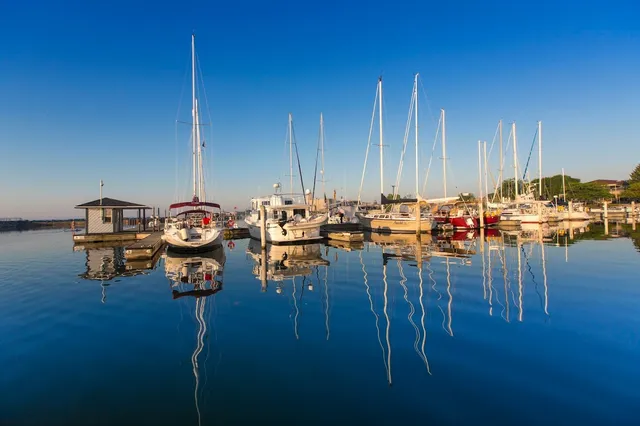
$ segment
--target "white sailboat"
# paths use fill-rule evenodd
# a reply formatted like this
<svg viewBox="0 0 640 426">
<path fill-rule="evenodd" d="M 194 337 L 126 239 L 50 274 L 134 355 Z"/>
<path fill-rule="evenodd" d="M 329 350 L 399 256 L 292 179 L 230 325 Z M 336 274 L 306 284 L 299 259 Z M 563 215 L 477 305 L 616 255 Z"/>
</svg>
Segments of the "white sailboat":
<svg viewBox="0 0 640 426">
<path fill-rule="evenodd" d="M 557 213 L 560 219 L 564 221 L 590 221 L 591 217 L 584 204 L 580 203 L 575 203 L 571 201 L 565 206 L 557 206 Z M 565 176 L 564 167 L 562 170 L 563 202 L 567 203 L 566 195 Z"/>
<path fill-rule="evenodd" d="M 381 205 L 391 204 L 392 206 L 389 210 L 362 212 L 355 213 L 364 229 L 381 232 L 408 233 L 416 232 L 417 220 L 420 220 L 420 226 L 421 232 L 430 232 L 438 226 L 431 212 L 422 212 L 417 203 L 423 200 L 419 194 L 418 147 L 418 73 L 415 76 L 404 147 L 406 149 L 406 141 L 411 120 L 411 112 L 415 113 L 415 121 L 416 177 L 416 199 L 404 200 L 399 199 L 389 200 L 384 195 L 383 141 L 382 86 L 382 77 L 379 77 L 374 105 L 374 119 L 376 104 L 378 104 L 379 118 L 380 177 Z M 370 143 L 368 143 L 365 159 L 365 164 L 360 189 L 361 194 Z M 402 160 L 397 174 L 401 176 Z M 398 194 L 394 188 L 394 198 Z M 357 200 L 360 201 L 360 194 Z"/>
<path fill-rule="evenodd" d="M 512 124 L 512 134 L 514 162 L 514 175 L 515 195 L 514 202 L 510 204 L 502 212 L 500 216 L 500 225 L 537 223 L 539 224 L 557 220 L 557 216 L 554 210 L 546 206 L 547 202 L 536 200 L 530 187 L 525 194 L 519 194 L 519 181 L 518 170 L 517 147 L 516 125 L 514 121 Z M 542 172 L 541 123 L 539 120 L 538 125 L 538 143 L 539 183 L 540 193 L 542 189 Z"/>
<path fill-rule="evenodd" d="M 192 251 L 208 250 L 217 245 L 221 244 L 221 229 L 216 222 L 221 213 L 219 204 L 206 201 L 202 156 L 202 147 L 198 103 L 196 92 L 196 72 L 195 35 L 192 35 L 192 43 L 191 47 L 192 59 L 192 171 L 193 194 L 191 201 L 174 203 L 169 206 L 169 216 L 165 221 L 163 240 L 167 243 L 169 247 L 177 250 Z M 214 214 L 214 209 L 219 210 Z"/>
<path fill-rule="evenodd" d="M 266 228 L 265 233 L 267 242 L 274 243 L 285 243 L 311 241 L 322 239 L 319 228 L 327 223 L 327 213 L 317 213 L 313 211 L 311 204 L 312 200 L 308 200 L 307 196 L 312 194 L 307 190 L 305 194 L 293 194 L 293 126 L 291 113 L 289 114 L 290 182 L 290 194 L 284 194 L 279 183 L 274 184 L 274 194 L 251 199 L 251 211 L 244 221 L 248 225 L 250 236 L 255 239 L 260 239 L 262 223 L 260 209 L 264 206 Z"/>
</svg>

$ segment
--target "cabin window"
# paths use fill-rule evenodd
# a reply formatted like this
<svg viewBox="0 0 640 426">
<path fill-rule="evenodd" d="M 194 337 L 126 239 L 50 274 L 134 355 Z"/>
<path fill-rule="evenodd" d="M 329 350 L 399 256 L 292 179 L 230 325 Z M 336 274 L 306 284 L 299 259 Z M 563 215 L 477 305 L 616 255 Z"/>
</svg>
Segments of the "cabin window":
<svg viewBox="0 0 640 426">
<path fill-rule="evenodd" d="M 286 211 L 282 211 L 282 215 L 281 220 L 286 221 L 287 219 L 287 213 Z"/>
<path fill-rule="evenodd" d="M 293 215 L 299 215 L 303 218 L 305 218 L 305 209 L 294 209 L 293 211 Z"/>
<path fill-rule="evenodd" d="M 102 209 L 102 219 L 103 223 L 112 223 L 112 209 Z"/>
</svg>

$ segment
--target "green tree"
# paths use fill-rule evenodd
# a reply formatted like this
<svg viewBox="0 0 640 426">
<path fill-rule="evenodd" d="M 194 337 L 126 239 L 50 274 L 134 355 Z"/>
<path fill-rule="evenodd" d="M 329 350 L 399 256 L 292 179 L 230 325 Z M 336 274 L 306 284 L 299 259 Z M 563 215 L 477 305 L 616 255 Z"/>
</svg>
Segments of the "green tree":
<svg viewBox="0 0 640 426">
<path fill-rule="evenodd" d="M 606 187 L 593 183 L 579 183 L 572 186 L 571 194 L 573 199 L 580 201 L 591 201 L 610 200 L 612 196 Z"/>
<path fill-rule="evenodd" d="M 630 175 L 629 184 L 638 183 L 640 182 L 640 164 L 638 164 L 631 173 Z"/>
<path fill-rule="evenodd" d="M 400 199 L 400 195 L 398 194 L 394 196 L 392 193 L 390 193 L 387 195 L 387 199 L 392 200 L 396 199 Z"/>
<path fill-rule="evenodd" d="M 563 192 L 563 178 L 561 174 L 548 177 L 543 177 L 542 199 L 553 200 L 556 194 L 561 200 Z M 567 199 L 572 199 L 571 192 L 571 188 L 575 185 L 580 183 L 580 179 L 565 175 L 564 179 L 567 195 Z M 539 187 L 538 183 L 539 179 L 535 179 L 531 181 L 536 198 L 539 198 Z"/>
<path fill-rule="evenodd" d="M 469 201 L 473 201 L 476 199 L 474 194 L 472 193 L 461 193 L 457 195 L 459 195 L 460 201 L 469 202 Z"/>
<path fill-rule="evenodd" d="M 640 182 L 634 182 L 636 183 L 631 183 L 627 189 L 621 194 L 621 198 L 636 201 L 640 201 Z"/>
</svg>

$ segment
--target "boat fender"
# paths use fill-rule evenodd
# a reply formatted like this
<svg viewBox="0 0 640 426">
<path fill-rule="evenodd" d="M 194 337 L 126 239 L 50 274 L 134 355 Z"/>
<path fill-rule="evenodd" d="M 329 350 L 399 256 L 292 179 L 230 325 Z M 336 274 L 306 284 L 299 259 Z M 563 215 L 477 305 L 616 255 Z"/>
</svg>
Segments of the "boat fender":
<svg viewBox="0 0 640 426">
<path fill-rule="evenodd" d="M 233 228 L 235 224 L 235 222 L 231 219 L 229 219 L 229 221 L 227 223 L 228 228 Z"/>
</svg>

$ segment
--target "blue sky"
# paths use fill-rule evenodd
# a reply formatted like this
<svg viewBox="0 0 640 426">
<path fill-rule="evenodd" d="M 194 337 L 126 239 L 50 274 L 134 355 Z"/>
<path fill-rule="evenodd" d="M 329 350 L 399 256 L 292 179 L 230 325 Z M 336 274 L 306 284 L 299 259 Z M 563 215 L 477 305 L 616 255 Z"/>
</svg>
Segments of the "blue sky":
<svg viewBox="0 0 640 426">
<path fill-rule="evenodd" d="M 207 150 L 208 192 L 227 209 L 247 207 L 251 196 L 267 193 L 275 181 L 288 182 L 288 160 L 284 144 L 288 113 L 293 112 L 306 186 L 311 186 L 320 112 L 325 116 L 327 190 L 352 198 L 357 196 L 378 75 L 383 75 L 385 102 L 385 184 L 389 192 L 395 178 L 415 72 L 420 72 L 425 92 L 420 94 L 421 170 L 427 166 L 440 107 L 446 109 L 450 191 L 477 191 L 477 140 L 492 140 L 498 120 L 518 122 L 519 164 L 524 165 L 538 120 L 543 120 L 544 174 L 566 173 L 587 180 L 599 178 L 625 178 L 640 159 L 638 117 L 640 110 L 640 7 L 632 2 L 454 2 L 251 2 L 215 4 L 210 2 L 148 3 L 116 1 L 100 6 L 85 2 L 5 1 L 0 8 L 0 217 L 17 216 L 29 218 L 74 216 L 74 205 L 97 198 L 99 179 L 105 180 L 104 195 L 164 208 L 177 197 L 176 187 L 188 188 L 188 129 L 179 126 L 177 142 L 175 119 L 189 120 L 188 71 L 191 34 L 194 30 L 211 116 Z M 371 147 L 363 199 L 371 200 L 379 194 L 378 150 Z M 442 184 L 440 160 L 434 159 L 426 196 L 440 196 Z M 414 178 L 412 150 L 406 160 L 402 193 L 412 190 Z M 491 155 L 491 170 L 497 170 L 497 156 Z"/>
</svg>

